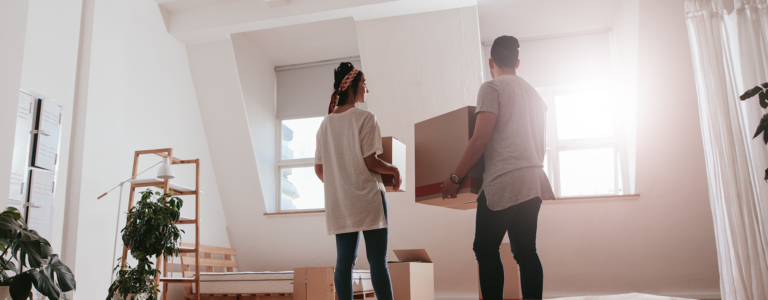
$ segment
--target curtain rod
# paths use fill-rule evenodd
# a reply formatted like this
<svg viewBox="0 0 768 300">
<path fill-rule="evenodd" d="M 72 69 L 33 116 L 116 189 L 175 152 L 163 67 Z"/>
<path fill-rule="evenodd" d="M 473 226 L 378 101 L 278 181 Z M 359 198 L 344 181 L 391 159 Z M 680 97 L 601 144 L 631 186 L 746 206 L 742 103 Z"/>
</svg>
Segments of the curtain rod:
<svg viewBox="0 0 768 300">
<path fill-rule="evenodd" d="M 348 56 L 350 57 L 345 57 L 327 60 L 297 64 L 290 65 L 280 66 L 275 67 L 275 71 L 289 70 L 294 69 L 325 65 L 340 63 L 340 62 L 354 60 L 360 60 L 360 56 Z"/>
<path fill-rule="evenodd" d="M 565 33 L 547 35 L 535 36 L 519 38 L 520 42 L 536 40 L 545 39 L 557 38 L 573 36 L 591 34 L 597 33 L 610 32 L 613 28 L 604 28 L 602 29 L 580 31 Z M 484 46 L 491 46 L 493 43 L 493 41 L 483 41 L 482 44 Z"/>
</svg>

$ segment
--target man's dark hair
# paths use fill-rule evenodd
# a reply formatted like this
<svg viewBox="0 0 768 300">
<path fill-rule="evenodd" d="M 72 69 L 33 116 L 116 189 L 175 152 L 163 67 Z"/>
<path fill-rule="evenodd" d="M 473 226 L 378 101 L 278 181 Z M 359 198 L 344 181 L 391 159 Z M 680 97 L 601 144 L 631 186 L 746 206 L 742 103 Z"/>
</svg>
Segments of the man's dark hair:
<svg viewBox="0 0 768 300">
<path fill-rule="evenodd" d="M 503 35 L 495 39 L 491 49 L 491 57 L 497 66 L 504 68 L 515 68 L 519 57 L 519 51 L 520 45 L 518 39 L 512 36 Z"/>
</svg>

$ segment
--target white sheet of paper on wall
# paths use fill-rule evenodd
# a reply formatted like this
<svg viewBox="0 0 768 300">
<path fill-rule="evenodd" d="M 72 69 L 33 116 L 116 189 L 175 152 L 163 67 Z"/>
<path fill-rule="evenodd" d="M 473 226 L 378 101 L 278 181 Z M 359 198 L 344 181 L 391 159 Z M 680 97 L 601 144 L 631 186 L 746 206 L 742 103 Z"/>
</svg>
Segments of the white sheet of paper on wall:
<svg viewBox="0 0 768 300">
<path fill-rule="evenodd" d="M 31 186 L 29 198 L 27 204 L 28 213 L 27 222 L 30 228 L 36 230 L 42 237 L 50 240 L 51 236 L 50 232 L 51 230 L 52 209 L 54 196 L 54 187 L 55 173 L 50 171 L 35 169 L 30 170 L 30 186 Z"/>
<path fill-rule="evenodd" d="M 19 93 L 19 103 L 17 109 L 16 129 L 14 143 L 9 200 L 11 205 L 21 205 L 25 194 L 25 183 L 28 160 L 29 149 L 30 133 L 32 126 L 32 112 L 34 97 L 23 92 Z"/>
<path fill-rule="evenodd" d="M 42 99 L 40 106 L 39 124 L 37 127 L 38 132 L 35 147 L 33 162 L 33 166 L 49 170 L 55 170 L 57 161 L 59 138 L 59 131 L 61 120 L 62 106 L 55 101 L 47 99 Z"/>
</svg>

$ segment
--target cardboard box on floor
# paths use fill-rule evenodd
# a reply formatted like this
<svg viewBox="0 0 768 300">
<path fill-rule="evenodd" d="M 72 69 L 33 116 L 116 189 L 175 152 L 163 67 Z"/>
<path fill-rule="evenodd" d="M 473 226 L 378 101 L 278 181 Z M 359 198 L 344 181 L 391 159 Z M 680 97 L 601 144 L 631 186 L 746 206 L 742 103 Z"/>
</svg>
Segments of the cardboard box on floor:
<svg viewBox="0 0 768 300">
<path fill-rule="evenodd" d="M 418 203 L 464 210 L 476 208 L 477 195 L 482 185 L 482 176 L 484 169 L 484 157 L 480 158 L 464 179 L 455 199 L 442 200 L 442 184 L 451 174 L 460 160 L 473 133 L 476 119 L 474 106 L 468 106 L 415 124 L 415 186 L 416 202 Z"/>
<path fill-rule="evenodd" d="M 393 293 L 394 299 L 401 300 L 434 300 L 434 269 L 433 264 L 425 249 L 414 249 L 410 250 L 394 250 L 399 262 L 389 262 L 388 265 L 392 282 Z"/>
<path fill-rule="evenodd" d="M 394 137 L 383 137 L 382 139 L 383 153 L 378 156 L 381 159 L 386 162 L 394 165 L 399 169 L 402 182 L 398 192 L 406 192 L 406 149 L 405 145 Z M 389 174 L 382 174 L 381 176 L 386 188 L 387 192 L 394 192 L 394 176 Z"/>
<path fill-rule="evenodd" d="M 294 300 L 334 300 L 336 297 L 334 287 L 334 267 L 310 267 L 306 268 L 294 268 L 294 292 Z"/>
<path fill-rule="evenodd" d="M 511 251 L 510 244 L 508 243 L 502 243 L 500 250 L 501 259 L 504 266 L 504 271 L 505 277 L 503 299 L 506 300 L 521 300 L 522 296 L 520 282 L 519 267 Z M 479 299 L 483 300 L 482 293 L 478 284 L 479 294 Z"/>
</svg>

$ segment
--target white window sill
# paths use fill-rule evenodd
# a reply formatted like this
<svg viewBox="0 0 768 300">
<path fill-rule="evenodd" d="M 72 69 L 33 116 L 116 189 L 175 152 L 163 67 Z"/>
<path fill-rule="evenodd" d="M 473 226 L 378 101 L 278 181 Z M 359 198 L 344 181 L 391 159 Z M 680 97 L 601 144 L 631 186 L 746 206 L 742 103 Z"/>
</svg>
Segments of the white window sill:
<svg viewBox="0 0 768 300">
<path fill-rule="evenodd" d="M 605 201 L 634 201 L 640 199 L 640 194 L 632 194 L 628 195 L 609 195 L 595 196 L 573 197 L 566 197 L 558 198 L 555 200 L 549 200 L 543 202 L 546 204 L 567 203 L 580 202 Z"/>
<path fill-rule="evenodd" d="M 313 210 L 311 211 L 297 211 L 287 212 L 267 213 L 262 214 L 266 216 L 285 215 L 290 215 L 305 214 L 324 213 L 325 213 L 325 210 Z"/>
</svg>

